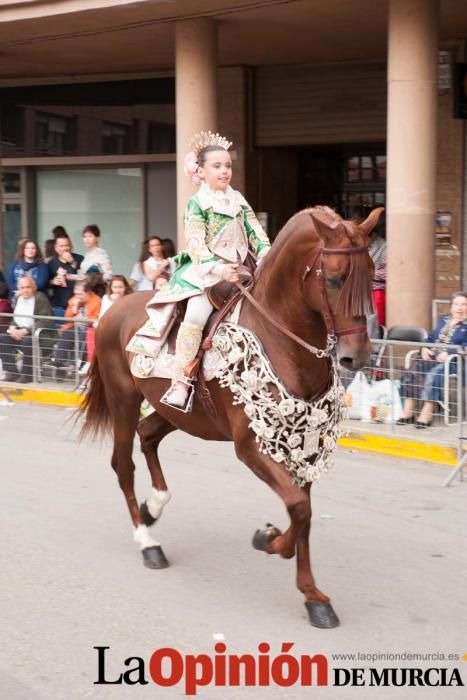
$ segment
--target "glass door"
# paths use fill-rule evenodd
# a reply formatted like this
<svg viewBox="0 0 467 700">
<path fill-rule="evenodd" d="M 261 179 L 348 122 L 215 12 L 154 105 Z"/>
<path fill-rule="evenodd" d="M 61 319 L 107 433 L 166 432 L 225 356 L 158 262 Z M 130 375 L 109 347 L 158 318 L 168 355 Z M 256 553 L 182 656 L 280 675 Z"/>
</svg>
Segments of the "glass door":
<svg viewBox="0 0 467 700">
<path fill-rule="evenodd" d="M 1 171 L 2 189 L 2 208 L 1 231 L 3 270 L 5 274 L 9 267 L 15 259 L 18 240 L 23 236 L 27 235 L 25 199 L 26 185 L 26 172 L 24 168 L 9 169 L 6 168 Z"/>
<path fill-rule="evenodd" d="M 18 240 L 20 239 L 22 230 L 21 209 L 21 203 L 6 203 L 4 200 L 2 208 L 2 224 L 4 248 L 3 252 L 4 266 L 4 274 L 15 258 Z"/>
</svg>

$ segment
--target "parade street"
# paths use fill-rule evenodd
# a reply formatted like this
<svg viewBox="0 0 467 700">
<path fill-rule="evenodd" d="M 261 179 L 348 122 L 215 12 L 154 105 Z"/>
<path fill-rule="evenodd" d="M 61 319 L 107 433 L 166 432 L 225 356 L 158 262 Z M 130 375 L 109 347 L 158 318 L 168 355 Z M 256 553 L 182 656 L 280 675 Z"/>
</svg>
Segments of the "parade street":
<svg viewBox="0 0 467 700">
<path fill-rule="evenodd" d="M 466 542 L 467 482 L 441 488 L 448 471 L 442 467 L 338 449 L 335 466 L 312 491 L 313 510 L 311 551 L 317 585 L 330 596 L 342 626 L 327 631 L 310 627 L 302 596 L 295 587 L 295 559 L 286 561 L 254 550 L 250 542 L 255 529 L 270 521 L 284 530 L 289 522 L 280 500 L 237 460 L 230 443 L 205 443 L 176 431 L 161 444 L 161 461 L 173 497 L 151 534 L 160 541 L 171 567 L 158 571 L 143 568 L 125 503 L 109 463 L 111 443 L 79 442 L 69 409 L 18 404 L 0 406 L 1 456 L 1 511 L 0 611 L 1 617 L 0 700 L 186 698 L 183 680 L 172 687 L 159 687 L 149 676 L 149 660 L 156 649 L 173 648 L 182 655 L 215 654 L 214 645 L 223 640 L 229 654 L 258 656 L 258 644 L 268 643 L 271 664 L 285 641 L 292 656 L 325 654 L 330 668 L 440 668 L 457 669 L 467 684 L 466 591 Z M 420 697 L 445 699 L 465 697 L 465 687 L 358 687 L 349 683 L 340 687 L 280 687 L 271 681 L 269 687 L 215 687 L 214 682 L 197 688 L 197 698 L 264 698 L 375 699 Z M 130 656 L 144 659 L 146 684 L 114 682 L 136 662 L 124 663 Z M 139 447 L 135 447 L 138 499 L 148 496 L 151 483 Z M 98 649 L 105 646 L 105 682 L 98 685 Z M 390 660 L 389 654 L 432 654 L 431 660 Z"/>
</svg>

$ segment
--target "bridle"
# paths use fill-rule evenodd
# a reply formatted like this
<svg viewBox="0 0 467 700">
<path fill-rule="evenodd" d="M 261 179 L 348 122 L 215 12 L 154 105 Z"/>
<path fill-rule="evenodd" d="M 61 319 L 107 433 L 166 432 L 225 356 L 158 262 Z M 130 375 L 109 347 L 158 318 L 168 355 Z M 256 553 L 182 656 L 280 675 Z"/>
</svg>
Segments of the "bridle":
<svg viewBox="0 0 467 700">
<path fill-rule="evenodd" d="M 316 253 L 310 263 L 306 265 L 302 278 L 303 283 L 310 273 L 315 269 L 319 287 L 323 310 L 323 317 L 325 322 L 327 334 L 326 345 L 324 349 L 317 348 L 308 343 L 288 329 L 267 312 L 256 300 L 249 291 L 254 283 L 253 279 L 246 287 L 237 281 L 236 285 L 242 293 L 260 314 L 282 333 L 293 340 L 302 347 L 319 358 L 331 357 L 334 353 L 338 338 L 347 335 L 365 333 L 367 329 L 364 325 L 336 331 L 326 291 L 325 276 L 323 269 L 323 256 L 335 254 L 352 255 L 367 253 L 367 246 L 340 248 L 341 249 L 327 248 L 320 248 Z"/>
<path fill-rule="evenodd" d="M 321 299 L 324 319 L 328 336 L 334 336 L 336 339 L 343 336 L 363 333 L 367 330 L 366 325 L 363 325 L 342 330 L 335 330 L 334 322 L 331 311 L 326 291 L 326 279 L 323 267 L 323 259 L 325 255 L 349 255 L 364 254 L 368 252 L 367 246 L 358 246 L 360 247 L 337 248 L 319 248 L 312 260 L 312 263 L 306 265 L 302 278 L 303 283 L 315 267 Z"/>
</svg>

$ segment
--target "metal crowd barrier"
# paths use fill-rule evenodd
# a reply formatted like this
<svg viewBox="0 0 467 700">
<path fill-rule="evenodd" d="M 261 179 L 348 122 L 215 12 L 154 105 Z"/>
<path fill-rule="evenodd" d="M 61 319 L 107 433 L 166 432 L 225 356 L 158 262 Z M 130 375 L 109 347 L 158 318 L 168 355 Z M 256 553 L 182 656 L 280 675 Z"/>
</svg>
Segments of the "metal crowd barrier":
<svg viewBox="0 0 467 700">
<path fill-rule="evenodd" d="M 447 433 L 454 443 L 459 438 L 459 453 L 466 425 L 466 396 L 465 385 L 467 365 L 467 355 L 460 346 L 396 341 L 380 340 L 372 340 L 372 352 L 369 364 L 358 375 L 342 370 L 341 378 L 346 389 L 351 424 L 363 426 L 365 423 L 384 424 L 388 432 L 406 434 L 413 429 L 414 425 L 398 425 L 404 400 L 401 396 L 401 379 L 404 385 L 403 392 L 415 397 L 415 421 L 419 418 L 423 403 L 420 397 L 428 375 L 417 367 L 415 361 L 420 355 L 421 347 L 432 348 L 439 352 L 450 351 L 446 361 L 442 363 L 441 375 L 438 379 L 441 389 L 440 401 L 436 403 L 432 424 L 433 428 L 450 428 Z M 411 435 L 424 438 L 427 433 L 414 430 Z"/>
<path fill-rule="evenodd" d="M 41 383 L 47 380 L 57 384 L 79 385 L 87 370 L 87 364 L 90 360 L 93 350 L 93 340 L 95 321 L 82 317 L 72 319 L 50 316 L 15 316 L 16 320 L 24 317 L 24 325 L 28 327 L 28 334 L 20 340 L 15 340 L 7 331 L 13 323 L 13 314 L 0 314 L 0 358 L 1 362 L 0 381 L 8 381 L 24 383 Z"/>
<path fill-rule="evenodd" d="M 25 317 L 32 325 L 31 331 L 25 340 L 12 344 L 5 331 L 12 321 L 13 314 L 1 314 L 0 319 L 0 356 L 3 366 L 0 381 L 7 380 L 38 383 L 49 382 L 59 385 L 68 384 L 69 391 L 81 384 L 93 351 L 91 343 L 95 322 L 85 318 L 66 319 L 57 317 Z M 414 394 L 419 394 L 427 376 L 413 368 L 414 361 L 423 346 L 441 349 L 440 344 L 406 342 L 381 339 L 372 341 L 372 352 L 369 364 L 358 376 L 341 369 L 341 378 L 346 389 L 352 425 L 364 429 L 367 423 L 385 425 L 385 432 L 416 436 L 425 440 L 426 431 L 415 431 L 411 425 L 399 426 L 401 381 L 404 371 L 412 369 Z M 464 440 L 465 418 L 467 414 L 465 384 L 467 365 L 467 357 L 460 347 L 443 345 L 441 350 L 452 350 L 447 361 L 443 363 L 442 394 L 440 402 L 436 404 L 433 427 L 439 436 L 439 429 L 449 430 L 449 438 L 452 442 Z M 422 402 L 417 398 L 415 408 L 415 417 L 419 418 Z M 351 390 L 359 382 L 360 376 L 361 392 Z"/>
</svg>

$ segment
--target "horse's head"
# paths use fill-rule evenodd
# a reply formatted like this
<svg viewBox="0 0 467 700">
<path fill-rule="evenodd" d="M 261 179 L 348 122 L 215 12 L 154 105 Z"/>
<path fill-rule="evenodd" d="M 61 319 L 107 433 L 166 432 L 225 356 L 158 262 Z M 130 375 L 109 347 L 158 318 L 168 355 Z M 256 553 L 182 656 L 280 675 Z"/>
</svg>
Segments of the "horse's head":
<svg viewBox="0 0 467 700">
<path fill-rule="evenodd" d="M 373 313 L 372 280 L 374 267 L 368 252 L 368 239 L 384 208 L 374 209 L 362 223 L 344 220 L 332 210 L 326 207 L 315 207 L 309 211 L 315 229 L 324 245 L 318 249 L 314 257 L 306 267 L 304 277 L 304 288 L 309 306 L 320 313 L 325 323 L 328 335 L 334 334 L 337 338 L 337 354 L 340 364 L 350 370 L 358 370 L 368 362 L 371 347 L 366 328 L 366 315 Z"/>
</svg>

